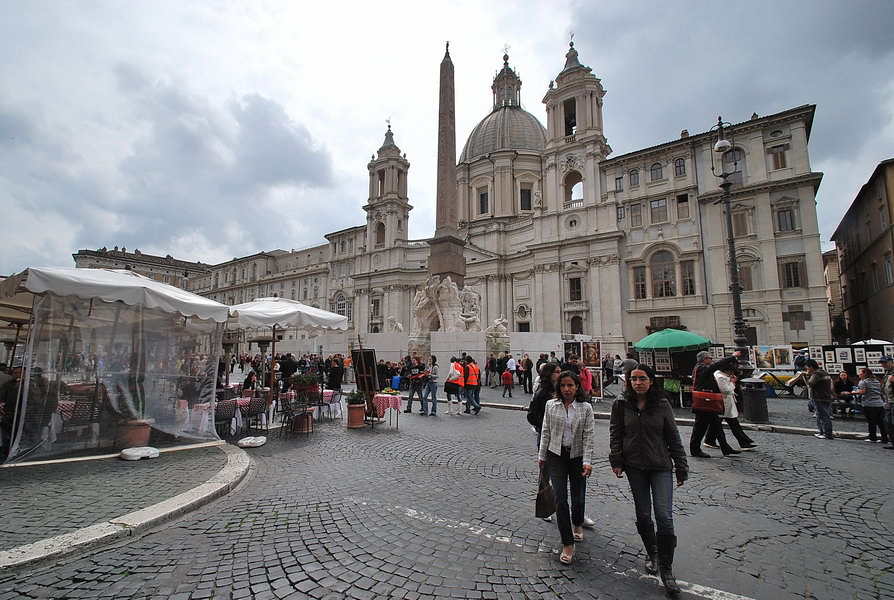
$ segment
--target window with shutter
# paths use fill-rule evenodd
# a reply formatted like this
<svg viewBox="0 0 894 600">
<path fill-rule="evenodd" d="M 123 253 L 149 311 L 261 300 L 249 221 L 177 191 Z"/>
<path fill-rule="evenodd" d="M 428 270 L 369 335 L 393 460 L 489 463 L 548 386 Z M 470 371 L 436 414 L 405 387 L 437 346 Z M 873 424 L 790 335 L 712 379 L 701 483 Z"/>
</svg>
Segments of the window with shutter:
<svg viewBox="0 0 894 600">
<path fill-rule="evenodd" d="M 746 291 L 750 291 L 754 289 L 753 284 L 754 266 L 750 263 L 739 263 L 739 279 L 741 288 Z"/>
<path fill-rule="evenodd" d="M 637 299 L 645 299 L 647 296 L 646 273 L 646 268 L 643 266 L 638 266 L 633 268 L 634 288 L 634 297 Z"/>
</svg>

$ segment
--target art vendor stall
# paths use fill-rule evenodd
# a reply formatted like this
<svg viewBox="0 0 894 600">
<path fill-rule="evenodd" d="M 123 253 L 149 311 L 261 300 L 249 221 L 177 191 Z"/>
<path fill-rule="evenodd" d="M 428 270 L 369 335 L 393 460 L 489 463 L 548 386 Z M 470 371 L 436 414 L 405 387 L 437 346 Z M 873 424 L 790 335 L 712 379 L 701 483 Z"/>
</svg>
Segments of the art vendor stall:
<svg viewBox="0 0 894 600">
<path fill-rule="evenodd" d="M 19 384 L 8 386 L 0 398 L 2 417 L 2 441 L 6 463 L 110 453 L 132 446 L 171 446 L 218 440 L 213 428 L 200 432 L 190 415 L 194 404 L 214 402 L 216 371 L 228 306 L 124 270 L 57 268 L 31 268 L 0 282 L 0 306 L 8 303 L 27 308 L 29 323 L 22 368 L 14 370 Z"/>
<path fill-rule="evenodd" d="M 685 405 L 692 388 L 691 374 L 695 366 L 697 353 L 710 347 L 711 343 L 708 339 L 687 331 L 675 329 L 664 329 L 651 334 L 635 343 L 634 348 L 638 352 L 640 362 L 651 366 L 660 378 L 664 389 L 676 398 L 678 406 Z"/>
</svg>

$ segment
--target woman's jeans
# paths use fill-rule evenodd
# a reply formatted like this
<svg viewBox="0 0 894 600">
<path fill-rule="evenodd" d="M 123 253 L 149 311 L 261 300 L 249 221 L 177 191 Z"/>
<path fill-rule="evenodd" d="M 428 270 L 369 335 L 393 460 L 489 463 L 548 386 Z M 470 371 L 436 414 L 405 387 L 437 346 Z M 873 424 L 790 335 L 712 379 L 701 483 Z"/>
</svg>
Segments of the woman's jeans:
<svg viewBox="0 0 894 600">
<path fill-rule="evenodd" d="M 428 413 L 428 400 L 430 394 L 433 402 L 432 403 L 431 414 L 437 414 L 437 398 L 438 384 L 437 382 L 429 381 L 424 387 L 421 401 L 422 407 L 422 411 Z"/>
<path fill-rule="evenodd" d="M 833 434 L 831 415 L 831 402 L 825 401 L 814 400 L 815 413 L 818 430 L 821 435 L 832 436 Z"/>
<path fill-rule="evenodd" d="M 652 508 L 653 502 L 658 534 L 674 535 L 673 519 L 672 515 L 673 503 L 674 479 L 672 471 L 648 471 L 630 467 L 625 469 L 635 503 L 636 523 L 652 525 Z"/>
<path fill-rule="evenodd" d="M 876 428 L 880 429 L 881 441 L 887 443 L 888 437 L 884 421 L 884 407 L 880 406 L 868 407 L 864 406 L 863 411 L 867 419 L 869 434 L 869 439 L 873 440 L 877 439 Z"/>
<path fill-rule="evenodd" d="M 570 458 L 570 449 L 563 448 L 561 456 L 548 451 L 547 460 L 551 483 L 554 490 L 557 522 L 563 546 L 569 546 L 574 544 L 572 524 L 576 527 L 582 527 L 585 511 L 586 479 L 583 475 L 583 456 Z M 569 510 L 569 497 L 568 492 L 570 482 L 570 513 Z"/>
</svg>

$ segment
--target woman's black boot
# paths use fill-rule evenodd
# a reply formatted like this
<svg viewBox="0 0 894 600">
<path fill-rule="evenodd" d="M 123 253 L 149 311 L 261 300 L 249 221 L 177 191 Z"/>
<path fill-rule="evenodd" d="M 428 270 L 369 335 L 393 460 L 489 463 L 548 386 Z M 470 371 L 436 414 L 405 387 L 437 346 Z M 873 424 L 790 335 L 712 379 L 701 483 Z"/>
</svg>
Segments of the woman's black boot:
<svg viewBox="0 0 894 600">
<path fill-rule="evenodd" d="M 663 534 L 659 533 L 657 537 L 658 562 L 660 577 L 664 586 L 669 594 L 677 594 L 682 591 L 675 579 L 672 569 L 673 560 L 676 543 L 676 536 L 672 534 Z"/>
<path fill-rule="evenodd" d="M 637 522 L 636 526 L 642 540 L 646 552 L 645 563 L 645 572 L 651 575 L 656 575 L 659 571 L 658 566 L 656 561 L 658 552 L 655 529 L 653 523 L 643 523 Z"/>
</svg>

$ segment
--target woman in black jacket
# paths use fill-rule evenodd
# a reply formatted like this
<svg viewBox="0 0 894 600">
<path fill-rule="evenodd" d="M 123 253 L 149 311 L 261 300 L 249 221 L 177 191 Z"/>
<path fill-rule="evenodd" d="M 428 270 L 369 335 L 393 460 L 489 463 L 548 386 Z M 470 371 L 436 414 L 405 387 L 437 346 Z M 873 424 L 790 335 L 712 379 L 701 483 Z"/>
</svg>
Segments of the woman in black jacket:
<svg viewBox="0 0 894 600">
<path fill-rule="evenodd" d="M 674 479 L 675 473 L 677 486 L 683 485 L 688 476 L 688 465 L 684 448 L 675 423 L 673 410 L 661 391 L 655 387 L 655 374 L 650 366 L 640 363 L 625 373 L 625 380 L 628 384 L 623 393 L 612 405 L 610 425 L 610 462 L 613 473 L 620 479 L 626 471 L 635 505 L 636 525 L 646 550 L 645 570 L 650 574 L 660 573 L 661 580 L 669 593 L 679 593 L 680 589 L 673 576 L 672 565 L 676 539 L 672 518 Z M 657 536 L 652 519 L 652 497 L 654 501 Z"/>
<path fill-rule="evenodd" d="M 556 385 L 561 369 L 557 363 L 545 363 L 541 366 L 540 373 L 540 384 L 528 408 L 527 419 L 530 424 L 536 429 L 537 435 L 537 448 L 539 449 L 546 403 L 550 400 L 556 397 Z"/>
</svg>

